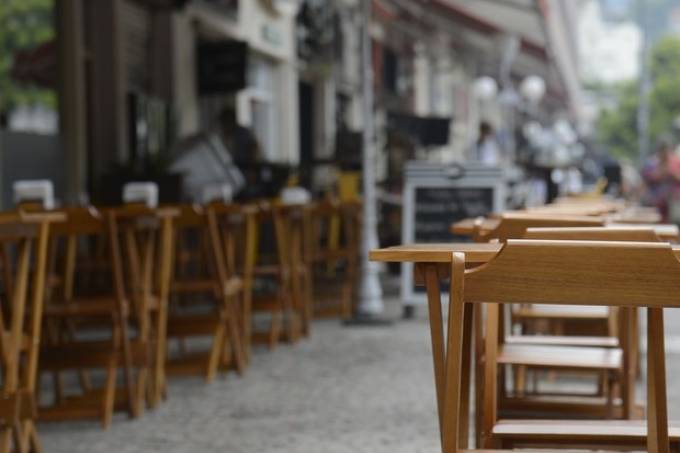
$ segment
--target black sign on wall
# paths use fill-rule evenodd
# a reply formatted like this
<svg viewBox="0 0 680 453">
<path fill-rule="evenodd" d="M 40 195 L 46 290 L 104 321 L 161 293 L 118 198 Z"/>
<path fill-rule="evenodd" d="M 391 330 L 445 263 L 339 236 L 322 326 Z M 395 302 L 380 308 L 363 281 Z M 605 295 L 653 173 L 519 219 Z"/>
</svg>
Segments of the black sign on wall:
<svg viewBox="0 0 680 453">
<path fill-rule="evenodd" d="M 197 55 L 198 87 L 199 95 L 228 94 L 245 88 L 247 84 L 247 59 L 248 49 L 246 43 L 238 41 L 225 41 L 221 42 L 202 42 L 198 44 Z"/>
<path fill-rule="evenodd" d="M 490 187 L 478 188 L 431 187 L 417 187 L 415 194 L 415 222 L 414 226 L 415 242 L 431 243 L 442 242 L 452 242 L 453 238 L 450 229 L 452 224 L 463 219 L 487 215 L 493 211 L 493 201 L 494 189 Z"/>
</svg>

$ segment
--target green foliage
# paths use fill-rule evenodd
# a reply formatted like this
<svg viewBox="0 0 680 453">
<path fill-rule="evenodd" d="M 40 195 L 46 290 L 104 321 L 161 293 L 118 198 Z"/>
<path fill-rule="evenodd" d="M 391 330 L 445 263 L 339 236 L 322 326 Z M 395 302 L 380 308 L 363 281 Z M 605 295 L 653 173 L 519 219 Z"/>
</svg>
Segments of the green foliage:
<svg viewBox="0 0 680 453">
<path fill-rule="evenodd" d="M 650 136 L 653 140 L 657 137 L 672 131 L 673 123 L 676 118 L 680 116 L 680 38 L 674 37 L 667 37 L 660 40 L 652 49 L 651 60 L 651 71 L 652 85 L 649 97 L 650 103 Z M 609 150 L 613 154 L 620 157 L 634 158 L 638 155 L 637 128 L 637 111 L 639 103 L 638 81 L 632 81 L 613 88 L 618 98 L 618 103 L 615 109 L 603 112 L 599 120 L 598 127 L 599 139 Z"/>
<path fill-rule="evenodd" d="M 17 106 L 41 104 L 52 108 L 56 108 L 56 94 L 51 90 L 20 84 L 13 80 L 10 75 L 13 63 L 14 54 L 18 51 L 33 48 L 54 38 L 55 34 L 54 19 L 54 0 L 0 0 L 0 112 L 6 112 Z"/>
</svg>

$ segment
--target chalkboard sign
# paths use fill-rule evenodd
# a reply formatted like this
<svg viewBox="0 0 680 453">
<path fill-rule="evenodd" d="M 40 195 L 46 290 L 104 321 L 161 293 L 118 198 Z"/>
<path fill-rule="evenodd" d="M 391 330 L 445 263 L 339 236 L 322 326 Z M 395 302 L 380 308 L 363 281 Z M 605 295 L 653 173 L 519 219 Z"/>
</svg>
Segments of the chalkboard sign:
<svg viewBox="0 0 680 453">
<path fill-rule="evenodd" d="M 438 243 L 471 241 L 470 237 L 454 236 L 450 231 L 452 224 L 463 219 L 487 216 L 494 212 L 501 212 L 504 208 L 506 186 L 503 169 L 496 167 L 491 167 L 477 163 L 467 163 L 463 165 L 444 165 L 432 162 L 411 161 L 406 163 L 404 171 L 405 181 L 403 194 L 402 229 L 402 243 Z M 411 263 L 402 263 L 401 288 L 401 297 L 405 315 L 413 312 L 414 306 L 425 302 L 420 289 L 414 286 L 413 277 L 413 267 Z"/>
<path fill-rule="evenodd" d="M 494 189 L 490 187 L 480 188 L 438 187 L 418 187 L 415 191 L 415 218 L 414 235 L 415 242 L 450 242 L 455 239 L 450 231 L 450 227 L 453 223 L 463 219 L 468 218 L 488 215 L 494 209 Z"/>
</svg>

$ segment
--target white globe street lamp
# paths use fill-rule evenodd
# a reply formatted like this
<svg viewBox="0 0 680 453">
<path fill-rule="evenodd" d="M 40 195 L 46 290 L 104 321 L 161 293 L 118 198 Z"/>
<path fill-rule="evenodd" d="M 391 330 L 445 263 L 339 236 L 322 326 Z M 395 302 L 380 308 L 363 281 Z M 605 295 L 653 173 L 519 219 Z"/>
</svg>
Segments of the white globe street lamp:
<svg viewBox="0 0 680 453">
<path fill-rule="evenodd" d="M 473 87 L 473 92 L 476 98 L 482 101 L 489 101 L 495 98 L 498 92 L 498 85 L 496 81 L 491 77 L 487 76 L 483 76 L 475 80 Z"/>
<path fill-rule="evenodd" d="M 520 92 L 525 99 L 532 105 L 537 105 L 543 98 L 546 92 L 546 85 L 544 80 L 538 76 L 533 75 L 525 78 L 520 85 Z"/>
</svg>

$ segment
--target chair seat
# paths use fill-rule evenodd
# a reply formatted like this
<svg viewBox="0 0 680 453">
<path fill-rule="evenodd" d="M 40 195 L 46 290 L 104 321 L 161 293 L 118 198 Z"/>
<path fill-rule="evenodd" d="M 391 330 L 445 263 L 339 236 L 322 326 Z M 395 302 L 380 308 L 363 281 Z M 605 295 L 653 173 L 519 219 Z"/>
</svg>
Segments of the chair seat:
<svg viewBox="0 0 680 453">
<path fill-rule="evenodd" d="M 529 417 L 533 419 L 551 420 L 556 418 L 573 419 L 598 419 L 602 420 L 609 419 L 619 420 L 624 419 L 624 411 L 623 402 L 620 397 L 613 397 L 610 402 L 606 396 L 549 393 L 545 394 L 528 394 L 516 395 L 512 393 L 503 398 L 500 404 L 500 410 L 501 418 L 508 419 L 523 419 Z M 644 419 L 645 409 L 643 403 L 636 403 L 633 408 L 632 419 L 638 420 Z"/>
<path fill-rule="evenodd" d="M 213 335 L 217 325 L 223 322 L 217 313 L 199 313 L 194 314 L 170 315 L 167 325 L 167 335 L 173 337 L 184 337 L 202 335 Z"/>
<path fill-rule="evenodd" d="M 570 336 L 536 335 L 513 335 L 505 338 L 505 344 L 512 344 L 539 345 L 562 346 L 585 346 L 607 348 L 614 348 L 618 346 L 618 339 L 615 337 L 601 336 Z"/>
<path fill-rule="evenodd" d="M 115 298 L 109 297 L 95 297 L 84 300 L 75 300 L 68 302 L 55 302 L 46 304 L 44 310 L 44 316 L 51 317 L 76 317 L 81 316 L 85 317 L 94 316 L 107 316 L 111 315 L 117 311 L 117 302 Z"/>
<path fill-rule="evenodd" d="M 215 288 L 215 281 L 212 279 L 207 279 L 203 280 L 197 279 L 196 280 L 174 281 L 171 285 L 171 291 L 174 292 L 190 293 L 197 292 L 204 292 L 213 291 Z"/>
<path fill-rule="evenodd" d="M 112 342 L 107 340 L 96 340 L 92 341 L 77 341 L 55 346 L 42 346 L 40 353 L 40 365 L 42 369 L 57 370 L 62 369 L 98 367 L 106 366 L 111 358 L 118 358 L 122 352 L 120 347 L 116 348 Z M 129 342 L 133 365 L 142 366 L 149 363 L 149 344 L 138 340 Z"/>
<path fill-rule="evenodd" d="M 317 251 L 313 254 L 312 260 L 314 263 L 321 262 L 325 262 L 337 260 L 346 259 L 351 255 L 351 251 L 346 249 L 342 249 L 333 250 L 329 249 Z"/>
<path fill-rule="evenodd" d="M 645 420 L 590 420 L 586 421 L 572 420 L 500 420 L 493 426 L 493 434 L 501 439 L 544 440 L 554 440 L 565 439 L 577 441 L 598 442 L 624 442 L 629 441 L 642 443 L 646 441 L 647 428 Z M 680 441 L 680 423 L 669 423 L 669 438 L 674 441 Z"/>
<path fill-rule="evenodd" d="M 512 315 L 517 318 L 540 319 L 578 319 L 607 320 L 609 317 L 609 308 L 605 306 L 589 306 L 549 305 L 535 304 L 530 306 L 515 308 Z"/>
<path fill-rule="evenodd" d="M 592 370 L 620 370 L 622 366 L 622 350 L 617 348 L 576 347 L 531 345 L 520 344 L 507 344 L 500 348 L 497 360 L 498 364 L 523 365 L 534 367 L 577 369 Z"/>
</svg>

